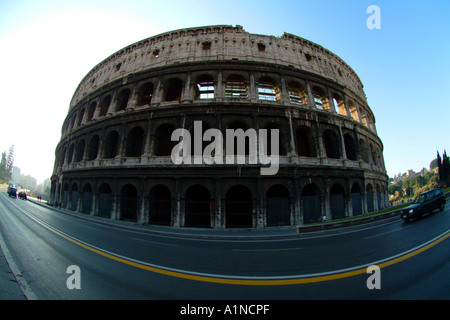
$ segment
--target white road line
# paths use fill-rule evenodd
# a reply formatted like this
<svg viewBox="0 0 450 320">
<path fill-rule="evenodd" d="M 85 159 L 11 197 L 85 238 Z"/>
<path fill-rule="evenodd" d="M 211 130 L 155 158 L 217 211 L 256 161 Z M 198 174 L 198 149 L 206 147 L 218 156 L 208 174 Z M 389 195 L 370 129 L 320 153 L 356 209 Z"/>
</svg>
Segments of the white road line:
<svg viewBox="0 0 450 320">
<path fill-rule="evenodd" d="M 300 247 L 298 248 L 287 248 L 269 249 L 235 249 L 231 251 L 246 252 L 250 252 L 255 251 L 253 252 L 270 251 L 285 251 L 296 250 L 300 250 L 304 249 Z"/>
<path fill-rule="evenodd" d="M 134 238 L 130 238 L 134 240 L 146 242 L 160 245 L 164 245 L 169 246 L 178 247 L 178 245 L 166 243 L 155 241 L 148 240 L 144 239 Z"/>
</svg>

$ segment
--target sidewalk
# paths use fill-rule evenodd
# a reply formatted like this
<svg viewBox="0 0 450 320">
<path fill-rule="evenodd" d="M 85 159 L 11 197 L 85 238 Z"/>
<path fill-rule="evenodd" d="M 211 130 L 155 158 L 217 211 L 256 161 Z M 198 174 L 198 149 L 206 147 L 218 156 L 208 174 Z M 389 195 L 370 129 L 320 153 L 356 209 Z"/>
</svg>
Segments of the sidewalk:
<svg viewBox="0 0 450 320">
<path fill-rule="evenodd" d="M 13 273 L 9 264 L 8 265 L 7 256 L 9 254 L 0 235 L 0 300 L 26 300 L 26 296 L 23 292 L 21 287 Z"/>
<path fill-rule="evenodd" d="M 154 225 L 147 224 L 143 225 L 133 222 L 120 220 L 116 220 L 95 216 L 89 215 L 66 209 L 62 209 L 51 206 L 45 202 L 32 198 L 27 199 L 43 207 L 47 207 L 78 218 L 102 224 L 114 226 L 161 236 L 185 238 L 198 239 L 221 240 L 272 240 L 304 238 L 317 236 L 319 234 L 325 234 L 338 233 L 360 228 L 368 224 L 372 224 L 383 223 L 392 219 L 397 219 L 400 212 L 395 206 L 387 212 L 344 221 L 332 221 L 328 222 L 302 226 L 285 226 L 255 229 L 257 228 L 242 229 L 238 228 L 234 229 L 220 229 L 177 227 Z"/>
</svg>

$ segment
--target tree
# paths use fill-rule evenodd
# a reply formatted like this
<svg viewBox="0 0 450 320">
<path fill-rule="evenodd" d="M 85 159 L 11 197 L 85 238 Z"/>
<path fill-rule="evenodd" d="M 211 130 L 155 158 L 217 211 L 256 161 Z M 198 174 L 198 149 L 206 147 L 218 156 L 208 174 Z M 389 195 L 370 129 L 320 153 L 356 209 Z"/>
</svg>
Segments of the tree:
<svg viewBox="0 0 450 320">
<path fill-rule="evenodd" d="M 8 183 L 11 181 L 12 175 L 12 171 L 14 163 L 14 145 L 12 145 L 9 150 L 8 154 L 5 152 L 2 153 L 2 157 L 0 161 L 0 183 Z"/>
<path fill-rule="evenodd" d="M 6 171 L 7 161 L 6 152 L 3 152 L 2 155 L 0 165 L 0 183 L 4 183 L 7 182 L 6 175 Z"/>
<path fill-rule="evenodd" d="M 439 152 L 437 152 L 437 160 L 439 176 L 439 181 L 442 186 L 449 186 L 450 184 L 450 162 L 445 150 L 442 159 L 440 156 Z"/>
</svg>

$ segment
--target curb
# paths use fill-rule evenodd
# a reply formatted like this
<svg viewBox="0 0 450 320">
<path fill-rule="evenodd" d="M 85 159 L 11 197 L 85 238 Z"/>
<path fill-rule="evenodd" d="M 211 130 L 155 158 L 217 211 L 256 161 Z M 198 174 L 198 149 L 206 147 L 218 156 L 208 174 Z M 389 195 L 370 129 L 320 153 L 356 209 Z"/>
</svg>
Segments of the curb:
<svg viewBox="0 0 450 320">
<path fill-rule="evenodd" d="M 123 228 L 127 229 L 161 236 L 196 239 L 225 240 L 254 240 L 287 239 L 298 238 L 304 235 L 316 232 L 328 231 L 350 227 L 358 226 L 392 218 L 400 215 L 401 209 L 396 209 L 380 214 L 376 214 L 366 217 L 352 219 L 344 221 L 329 222 L 320 224 L 300 226 L 289 226 L 269 229 L 262 229 L 220 230 L 207 230 L 188 228 L 172 228 L 169 230 L 158 230 L 160 226 L 141 225 L 125 221 L 117 220 L 111 221 L 107 219 L 103 220 L 96 219 L 95 217 L 64 209 L 58 209 L 45 202 L 40 202 L 30 198 L 27 200 L 36 204 L 53 209 L 65 214 L 78 218 L 101 224 Z"/>
</svg>

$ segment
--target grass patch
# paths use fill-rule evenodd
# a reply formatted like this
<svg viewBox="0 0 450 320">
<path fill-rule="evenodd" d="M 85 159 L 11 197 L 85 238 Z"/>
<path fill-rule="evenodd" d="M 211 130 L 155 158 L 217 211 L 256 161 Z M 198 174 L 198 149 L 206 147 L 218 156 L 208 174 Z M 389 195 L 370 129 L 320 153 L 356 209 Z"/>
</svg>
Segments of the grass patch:
<svg viewBox="0 0 450 320">
<path fill-rule="evenodd" d="M 365 214 L 352 217 L 348 217 L 340 219 L 326 221 L 324 222 L 320 222 L 308 224 L 305 224 L 305 226 L 310 226 L 328 224 L 340 222 L 343 222 L 357 219 L 364 218 L 381 214 L 393 211 L 399 210 L 403 208 L 407 207 L 411 204 L 409 203 L 404 203 L 404 204 L 393 207 L 383 209 L 383 210 L 373 212 Z"/>
</svg>

